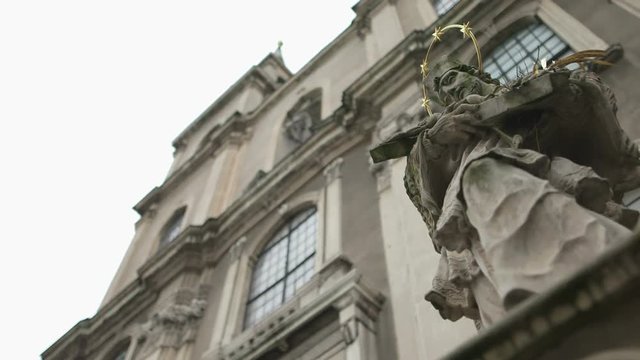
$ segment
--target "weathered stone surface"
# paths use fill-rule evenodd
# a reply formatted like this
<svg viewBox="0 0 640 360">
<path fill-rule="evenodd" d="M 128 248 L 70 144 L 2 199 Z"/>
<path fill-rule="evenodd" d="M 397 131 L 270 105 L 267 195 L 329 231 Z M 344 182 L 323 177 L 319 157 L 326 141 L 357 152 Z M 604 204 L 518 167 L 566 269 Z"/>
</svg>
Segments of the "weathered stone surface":
<svg viewBox="0 0 640 360">
<path fill-rule="evenodd" d="M 428 79 L 446 110 L 423 120 L 414 128 L 396 136 L 370 151 L 374 162 L 407 155 L 408 159 L 405 180 L 407 193 L 427 224 L 431 238 L 442 259 L 431 290 L 426 296 L 444 318 L 454 321 L 464 316 L 481 321 L 483 327 L 503 318 L 508 311 L 533 294 L 539 294 L 560 283 L 598 257 L 607 247 L 629 237 L 638 219 L 638 213 L 625 208 L 614 200 L 620 198 L 619 190 L 638 183 L 637 168 L 640 163 L 638 149 L 626 136 L 617 122 L 615 98 L 610 90 L 592 73 L 563 70 L 525 77 L 507 87 L 499 84 L 476 68 L 446 61 L 438 63 Z"/>
</svg>

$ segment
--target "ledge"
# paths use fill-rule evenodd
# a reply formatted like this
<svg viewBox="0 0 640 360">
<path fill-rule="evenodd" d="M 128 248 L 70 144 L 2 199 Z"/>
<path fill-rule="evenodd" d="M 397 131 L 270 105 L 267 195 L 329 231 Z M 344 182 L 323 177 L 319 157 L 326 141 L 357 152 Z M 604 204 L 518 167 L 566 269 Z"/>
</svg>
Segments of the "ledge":
<svg viewBox="0 0 640 360">
<path fill-rule="evenodd" d="M 366 313 L 374 322 L 384 302 L 384 295 L 366 285 L 361 275 L 354 269 L 349 270 L 344 266 L 346 259 L 338 258 L 333 262 L 328 264 L 323 270 L 333 274 L 323 276 L 317 274 L 289 301 L 276 311 L 234 338 L 230 343 L 223 345 L 223 359 L 237 360 L 255 357 L 287 343 L 287 338 L 299 329 L 328 311 L 333 311 L 337 315 L 340 309 L 349 304 L 355 304 L 364 309 Z"/>
<path fill-rule="evenodd" d="M 627 293 L 640 290 L 640 233 L 636 233 L 631 238 L 619 245 L 610 249 L 573 276 L 545 293 L 534 296 L 513 310 L 508 316 L 479 334 L 443 359 L 452 360 L 488 359 L 495 360 L 517 359 L 524 360 L 537 358 L 545 350 L 558 343 L 585 324 L 600 310 L 610 305 Z"/>
</svg>

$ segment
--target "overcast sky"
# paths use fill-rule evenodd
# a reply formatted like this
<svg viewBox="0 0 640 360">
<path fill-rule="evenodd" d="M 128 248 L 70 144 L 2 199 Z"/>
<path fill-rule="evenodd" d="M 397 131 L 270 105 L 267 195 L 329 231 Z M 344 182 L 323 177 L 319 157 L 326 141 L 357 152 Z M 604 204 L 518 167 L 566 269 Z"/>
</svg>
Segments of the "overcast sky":
<svg viewBox="0 0 640 360">
<path fill-rule="evenodd" d="M 354 15 L 350 8 L 357 0 L 307 0 L 161 1 L 17 0 L 0 2 L 0 155 L 2 170 L 0 181 L 1 242 L 0 261 L 0 325 L 3 360 L 32 360 L 80 320 L 93 316 L 133 235 L 133 226 L 138 217 L 131 207 L 164 178 L 172 160 L 171 141 L 222 92 L 282 41 L 285 63 L 295 72 L 351 23 Z"/>
</svg>

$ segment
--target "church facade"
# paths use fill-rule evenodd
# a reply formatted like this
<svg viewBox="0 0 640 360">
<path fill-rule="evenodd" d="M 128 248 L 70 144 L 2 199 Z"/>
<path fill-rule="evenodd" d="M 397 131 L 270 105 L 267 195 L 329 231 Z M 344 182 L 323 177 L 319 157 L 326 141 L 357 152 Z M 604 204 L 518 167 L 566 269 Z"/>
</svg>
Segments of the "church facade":
<svg viewBox="0 0 640 360">
<path fill-rule="evenodd" d="M 571 53 L 588 49 L 608 50 L 613 66 L 601 69 L 600 75 L 617 95 L 618 119 L 632 138 L 640 138 L 640 86 L 640 3 L 630 0 L 458 0 L 360 0 L 354 7 L 353 23 L 294 75 L 285 66 L 280 53 L 269 54 L 248 71 L 174 140 L 174 162 L 165 181 L 142 198 L 133 208 L 140 214 L 134 237 L 96 315 L 81 321 L 41 354 L 44 360 L 216 360 L 257 359 L 390 360 L 436 359 L 457 352 L 461 358 L 509 359 L 480 345 L 467 345 L 480 337 L 473 320 L 446 321 L 424 298 L 440 262 L 423 222 L 404 191 L 404 158 L 373 165 L 369 159 L 369 148 L 396 133 L 409 128 L 423 118 L 420 66 L 435 27 L 469 22 L 480 45 L 486 71 L 504 83 L 531 69 L 536 60 L 552 61 Z M 473 65 L 476 53 L 460 33 L 448 32 L 432 55 L 432 59 L 448 54 Z M 621 200 L 635 208 L 640 191 L 631 191 Z"/>
</svg>

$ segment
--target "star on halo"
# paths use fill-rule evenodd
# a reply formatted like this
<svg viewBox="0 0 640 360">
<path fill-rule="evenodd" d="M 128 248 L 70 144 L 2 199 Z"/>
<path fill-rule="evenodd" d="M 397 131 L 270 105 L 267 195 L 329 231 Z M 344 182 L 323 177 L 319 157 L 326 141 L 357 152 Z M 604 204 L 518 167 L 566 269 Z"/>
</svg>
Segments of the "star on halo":
<svg viewBox="0 0 640 360">
<path fill-rule="evenodd" d="M 460 29 L 460 30 L 463 34 L 463 39 L 467 38 L 468 36 L 470 39 L 471 35 L 471 32 L 472 28 L 468 25 L 471 23 L 467 22 L 465 23 L 464 23 Z"/>
<path fill-rule="evenodd" d="M 430 99 L 429 99 L 425 97 L 420 99 L 422 104 L 422 107 L 426 110 L 430 108 Z"/>
<path fill-rule="evenodd" d="M 436 27 L 432 35 L 434 37 L 434 41 L 441 41 L 441 37 L 444 33 L 444 32 L 440 27 Z"/>
<path fill-rule="evenodd" d="M 420 66 L 421 72 L 421 74 L 424 76 L 422 77 L 426 77 L 429 71 L 428 67 L 428 63 L 426 59 L 425 59 Z"/>
</svg>

